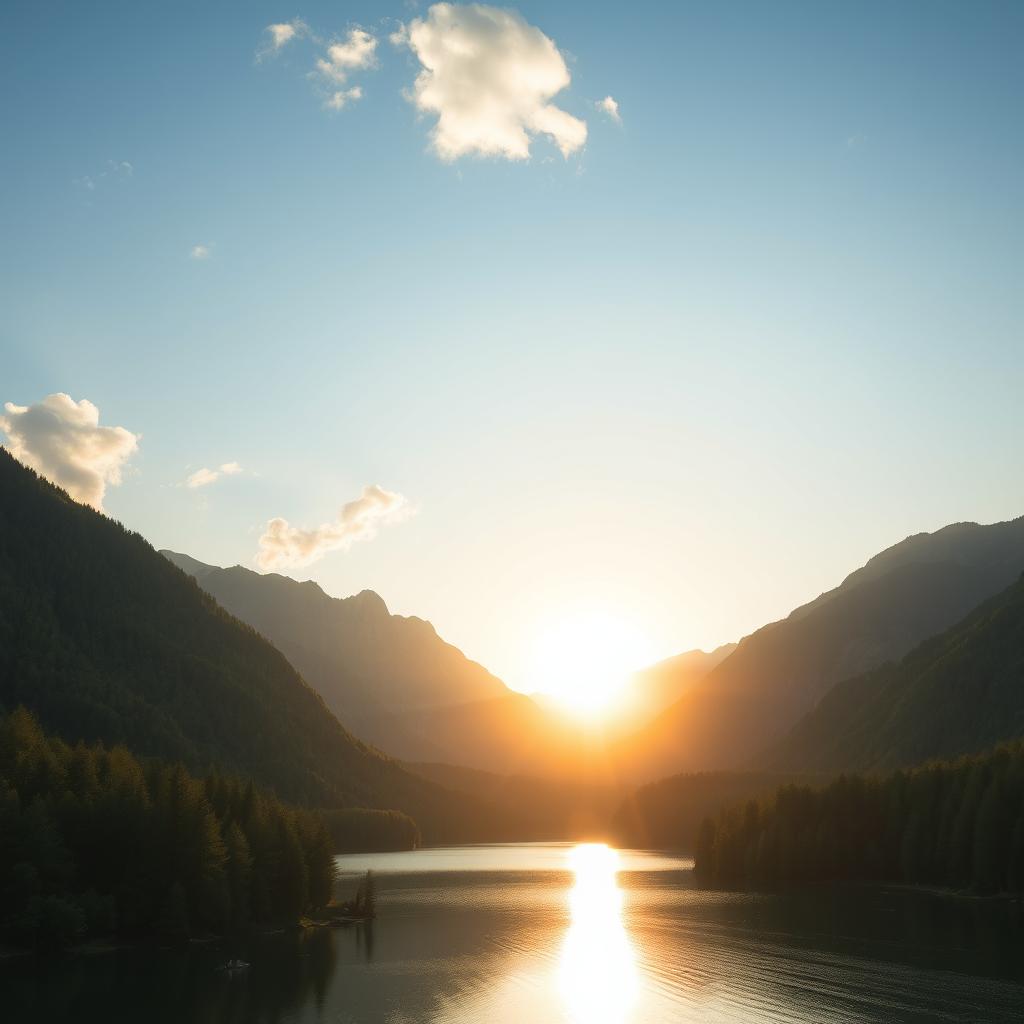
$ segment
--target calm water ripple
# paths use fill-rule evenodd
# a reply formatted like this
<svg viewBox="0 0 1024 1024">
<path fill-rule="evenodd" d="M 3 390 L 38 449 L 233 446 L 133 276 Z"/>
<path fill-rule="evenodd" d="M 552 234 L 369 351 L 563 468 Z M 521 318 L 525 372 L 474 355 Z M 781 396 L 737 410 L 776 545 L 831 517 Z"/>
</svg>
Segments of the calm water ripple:
<svg viewBox="0 0 1024 1024">
<path fill-rule="evenodd" d="M 0 964 L 4 1004 L 11 1021 L 125 1022 L 239 1024 L 679 1024 L 799 1024 L 942 1021 L 1013 1022 L 1024 1020 L 1024 931 L 1019 908 L 1009 903 L 960 900 L 905 890 L 860 887 L 806 887 L 769 895 L 704 890 L 693 878 L 690 862 L 659 854 L 557 844 L 523 844 L 338 858 L 345 892 L 368 867 L 378 873 L 379 920 L 371 927 L 258 937 L 180 952 L 135 950 L 67 958 L 44 964 Z M 229 955 L 250 960 L 251 971 L 230 979 L 214 969 Z"/>
</svg>

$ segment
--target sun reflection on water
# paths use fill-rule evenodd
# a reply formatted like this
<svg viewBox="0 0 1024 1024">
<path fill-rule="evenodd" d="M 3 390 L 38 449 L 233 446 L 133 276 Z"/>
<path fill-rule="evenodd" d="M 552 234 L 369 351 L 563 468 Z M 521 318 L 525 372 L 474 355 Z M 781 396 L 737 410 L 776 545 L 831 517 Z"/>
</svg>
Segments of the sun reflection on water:
<svg viewBox="0 0 1024 1024">
<path fill-rule="evenodd" d="M 561 990 L 571 1020 L 580 1024 L 624 1024 L 636 999 L 638 983 L 634 951 L 622 919 L 623 893 L 617 882 L 619 854 L 604 844 L 581 844 L 570 850 L 569 861 L 575 875 L 574 884 L 569 894 L 571 921 L 561 953 L 559 976 Z"/>
</svg>

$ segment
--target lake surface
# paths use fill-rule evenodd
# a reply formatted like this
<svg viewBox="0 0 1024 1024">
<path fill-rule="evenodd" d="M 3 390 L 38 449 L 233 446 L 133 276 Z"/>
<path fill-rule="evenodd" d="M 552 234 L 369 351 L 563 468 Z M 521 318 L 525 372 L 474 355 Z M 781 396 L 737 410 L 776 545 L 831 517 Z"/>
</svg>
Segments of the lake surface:
<svg viewBox="0 0 1024 1024">
<path fill-rule="evenodd" d="M 348 1024 L 663 1024 L 670 1022 L 771 1022 L 1024 1021 L 1024 928 L 1018 907 L 1004 902 L 961 900 L 905 890 L 868 887 L 803 887 L 769 895 L 708 890 L 693 880 L 691 862 L 664 854 L 556 844 L 469 847 L 338 858 L 341 893 L 353 892 L 360 873 L 372 867 L 378 879 L 378 920 L 371 926 L 261 937 L 180 951 L 133 950 L 76 956 L 37 966 L 21 960 L 0 966 L 5 1021 L 217 1023 L 278 1022 Z M 251 970 L 230 977 L 217 969 L 229 956 L 251 961 Z"/>
</svg>

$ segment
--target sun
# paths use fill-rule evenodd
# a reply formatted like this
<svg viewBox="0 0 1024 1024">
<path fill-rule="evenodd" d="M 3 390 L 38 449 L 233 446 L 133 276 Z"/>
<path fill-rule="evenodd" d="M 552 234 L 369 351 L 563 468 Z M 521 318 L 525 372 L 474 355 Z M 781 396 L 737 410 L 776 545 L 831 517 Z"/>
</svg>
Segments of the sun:
<svg viewBox="0 0 1024 1024">
<path fill-rule="evenodd" d="M 631 673 L 650 661 L 646 637 L 624 617 L 606 611 L 585 610 L 547 621 L 538 632 L 531 678 L 532 689 L 554 700 L 580 717 L 595 718 L 608 714 L 625 695 Z"/>
</svg>

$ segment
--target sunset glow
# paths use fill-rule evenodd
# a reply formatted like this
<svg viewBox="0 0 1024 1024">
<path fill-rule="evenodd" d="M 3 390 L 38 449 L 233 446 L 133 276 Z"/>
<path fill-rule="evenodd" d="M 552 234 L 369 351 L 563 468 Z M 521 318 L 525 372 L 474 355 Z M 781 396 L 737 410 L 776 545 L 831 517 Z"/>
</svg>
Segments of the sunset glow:
<svg viewBox="0 0 1024 1024">
<path fill-rule="evenodd" d="M 574 883 L 569 895 L 571 922 L 560 957 L 560 985 L 572 1024 L 620 1024 L 626 1020 L 637 993 L 637 977 L 634 951 L 622 918 L 623 893 L 618 884 L 619 857 L 617 851 L 603 844 L 579 844 L 570 851 L 569 863 L 574 873 Z"/>
<path fill-rule="evenodd" d="M 5 5 L 0 215 L 0 1003 L 9 1021 L 65 1019 L 90 999 L 106 1022 L 235 1020 L 391 1024 L 796 1024 L 909 1020 L 1024 1021 L 1024 362 L 1024 0 L 591 4 L 472 0 L 160 4 L 59 0 Z"/>
<path fill-rule="evenodd" d="M 585 610 L 550 622 L 541 629 L 536 642 L 533 671 L 531 675 L 532 689 L 554 699 L 575 714 L 587 717 L 597 717 L 609 711 L 625 696 L 631 672 L 651 660 L 647 640 L 641 630 L 622 617 L 604 610 Z"/>
</svg>

